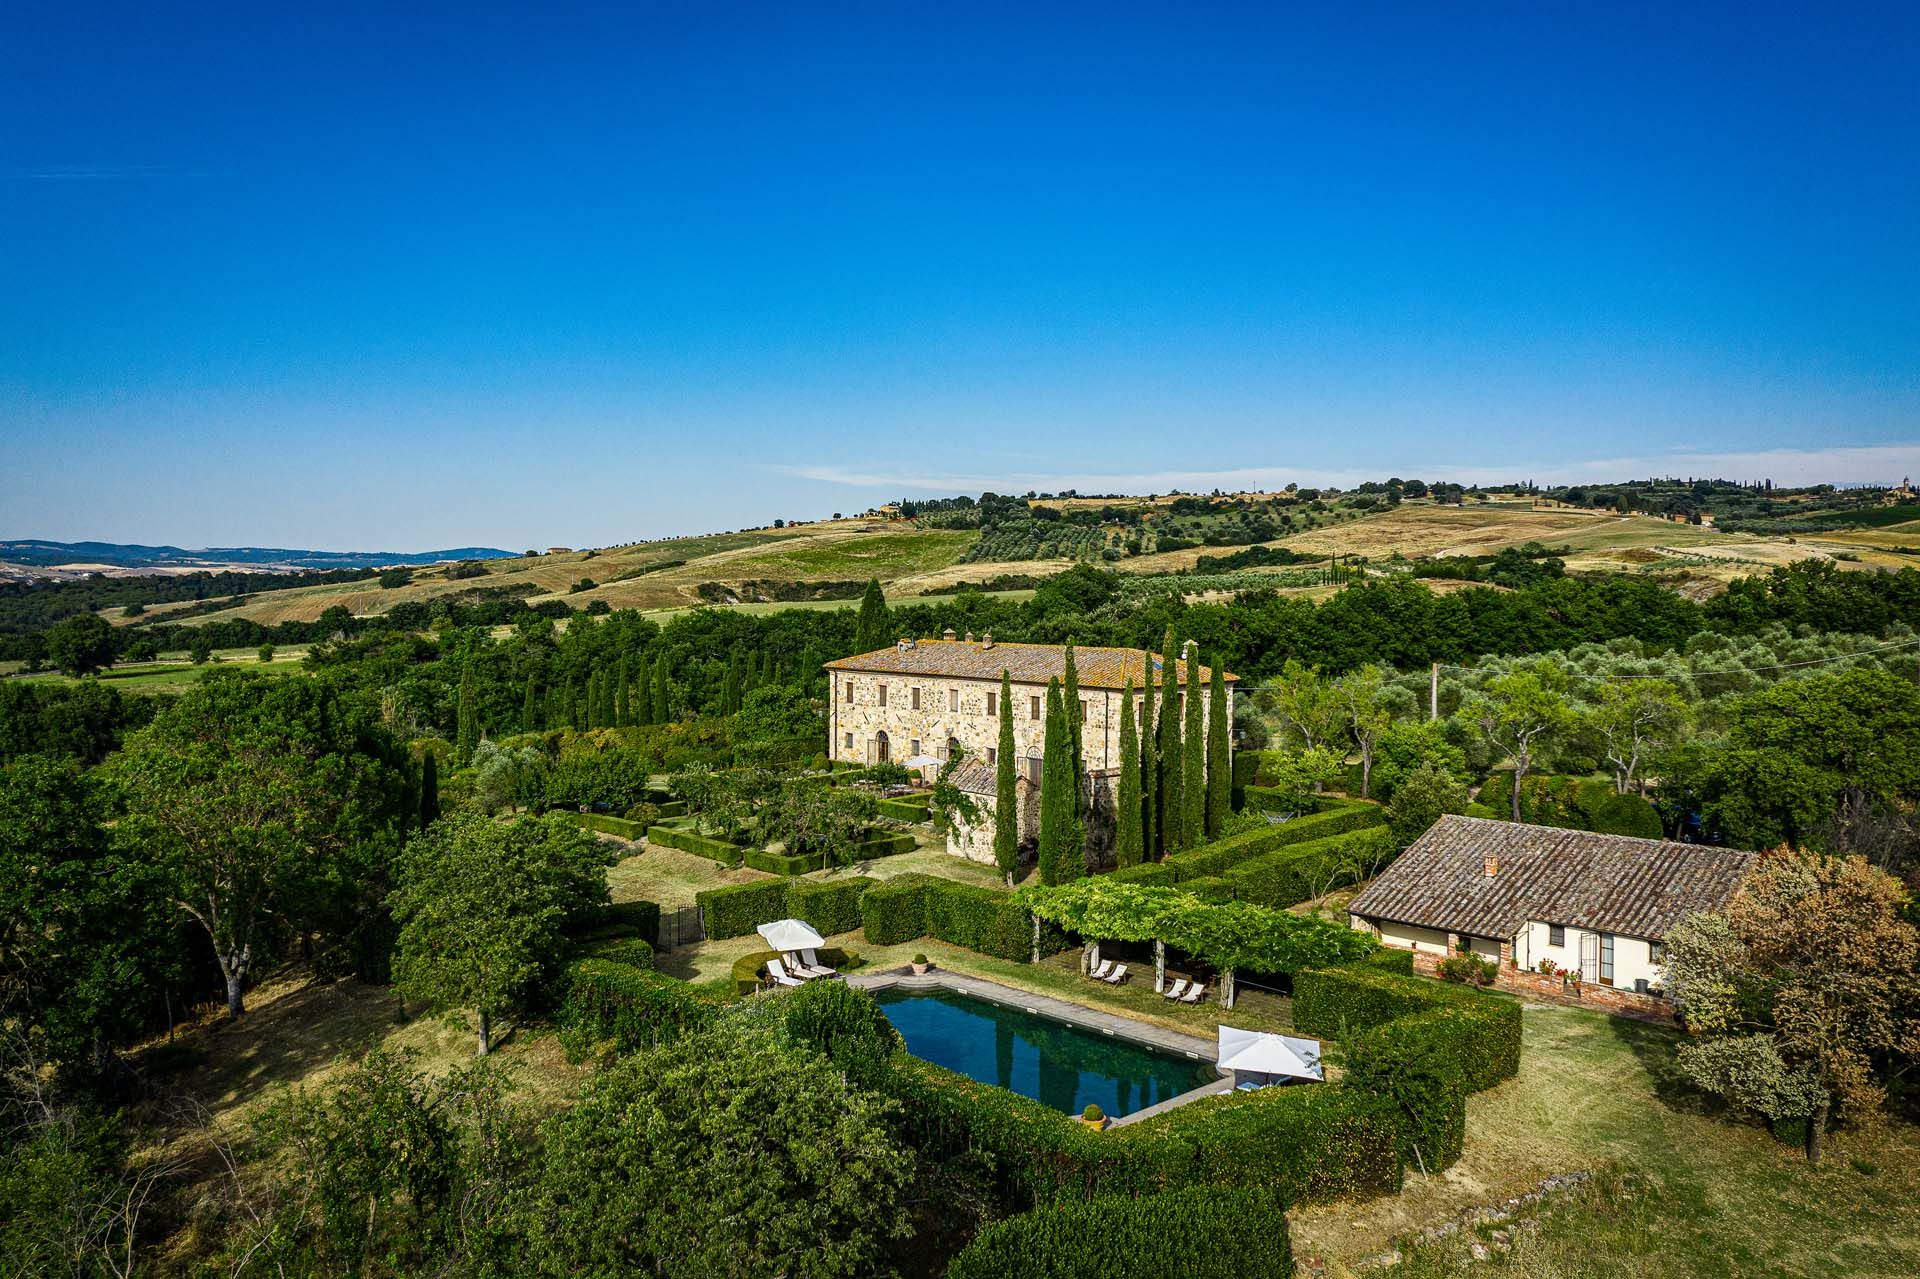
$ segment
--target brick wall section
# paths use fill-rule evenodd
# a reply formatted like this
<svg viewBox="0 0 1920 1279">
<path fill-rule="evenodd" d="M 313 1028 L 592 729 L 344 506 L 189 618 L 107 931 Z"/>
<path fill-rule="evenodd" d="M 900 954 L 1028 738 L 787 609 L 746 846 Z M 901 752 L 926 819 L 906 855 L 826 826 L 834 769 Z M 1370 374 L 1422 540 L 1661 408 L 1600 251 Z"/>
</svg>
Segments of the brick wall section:
<svg viewBox="0 0 1920 1279">
<path fill-rule="evenodd" d="M 1674 1006 L 1664 998 L 1592 983 L 1582 983 L 1577 994 L 1556 974 L 1550 976 L 1512 967 L 1510 946 L 1502 945 L 1502 961 L 1494 987 L 1521 996 L 1564 1005 L 1596 1008 L 1610 1014 L 1666 1025 L 1676 1024 Z M 1413 954 L 1415 971 L 1435 978 L 1442 956 L 1417 951 Z"/>
</svg>

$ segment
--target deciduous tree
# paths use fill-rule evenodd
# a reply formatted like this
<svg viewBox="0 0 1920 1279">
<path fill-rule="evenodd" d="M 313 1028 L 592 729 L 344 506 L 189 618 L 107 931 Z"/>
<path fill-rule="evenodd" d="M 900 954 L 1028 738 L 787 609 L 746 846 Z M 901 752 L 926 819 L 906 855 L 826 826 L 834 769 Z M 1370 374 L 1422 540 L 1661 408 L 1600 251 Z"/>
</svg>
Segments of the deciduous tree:
<svg viewBox="0 0 1920 1279">
<path fill-rule="evenodd" d="M 1564 670 L 1554 662 L 1543 660 L 1519 666 L 1504 674 L 1490 678 L 1466 709 L 1491 744 L 1505 753 L 1514 766 L 1510 820 L 1520 822 L 1522 785 L 1543 742 L 1570 724 L 1573 713 L 1568 701 L 1568 681 Z"/>
</svg>

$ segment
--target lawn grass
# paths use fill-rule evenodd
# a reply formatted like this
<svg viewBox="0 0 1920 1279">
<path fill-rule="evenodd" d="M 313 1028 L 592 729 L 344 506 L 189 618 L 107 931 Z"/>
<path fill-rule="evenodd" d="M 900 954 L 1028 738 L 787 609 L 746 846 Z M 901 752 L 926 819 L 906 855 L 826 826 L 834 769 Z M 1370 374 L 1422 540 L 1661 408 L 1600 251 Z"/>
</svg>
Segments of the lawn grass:
<svg viewBox="0 0 1920 1279">
<path fill-rule="evenodd" d="M 1466 1149 L 1460 1162 L 1439 1176 L 1410 1175 L 1402 1195 L 1369 1203 L 1324 1205 L 1293 1213 L 1296 1253 L 1348 1268 L 1387 1249 L 1403 1234 L 1524 1192 L 1550 1174 L 1590 1168 L 1608 1174 L 1521 1235 L 1512 1253 L 1476 1263 L 1463 1240 L 1419 1249 L 1382 1274 L 1422 1279 L 1494 1273 L 1572 1279 L 1577 1276 L 1653 1275 L 1683 1279 L 1747 1276 L 1910 1275 L 1920 1270 L 1920 1131 L 1902 1124 L 1877 1134 L 1839 1133 L 1819 1170 L 1762 1130 L 1718 1115 L 1671 1081 L 1669 1068 L 1679 1033 L 1585 1009 L 1527 1004 L 1520 1075 L 1469 1100 Z"/>
<path fill-rule="evenodd" d="M 276 652 L 273 662 L 259 663 L 256 648 L 215 650 L 215 660 L 202 664 L 192 664 L 183 651 L 177 654 L 163 654 L 155 661 L 118 665 L 89 676 L 124 692 L 177 693 L 195 684 L 209 672 L 237 668 L 280 674 L 302 673 L 306 649 L 302 647 Z M 76 683 L 77 678 L 49 671 L 7 677 L 56 683 Z"/>
</svg>

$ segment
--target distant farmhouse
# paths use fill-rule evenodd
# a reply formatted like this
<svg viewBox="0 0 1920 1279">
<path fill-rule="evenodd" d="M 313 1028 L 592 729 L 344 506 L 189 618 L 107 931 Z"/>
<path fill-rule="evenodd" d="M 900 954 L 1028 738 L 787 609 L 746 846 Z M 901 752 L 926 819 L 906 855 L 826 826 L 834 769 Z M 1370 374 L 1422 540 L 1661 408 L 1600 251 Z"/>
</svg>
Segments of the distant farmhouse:
<svg viewBox="0 0 1920 1279">
<path fill-rule="evenodd" d="M 950 629 L 938 640 L 901 639 L 892 647 L 829 662 L 829 756 L 833 761 L 863 764 L 923 760 L 928 771 L 959 754 L 964 761 L 952 780 L 964 791 L 987 800 L 977 824 L 956 823 L 948 839 L 950 853 L 992 862 L 992 802 L 997 771 L 1001 674 L 1009 675 L 1023 839 L 1031 837 L 1040 787 L 1047 682 L 1065 676 L 1065 646 L 996 643 L 991 636 L 957 638 Z M 1082 768 L 1097 786 L 1109 783 L 1119 767 L 1121 708 L 1127 679 L 1134 683 L 1136 722 L 1143 709 L 1145 679 L 1162 683 L 1163 657 L 1134 648 L 1074 648 L 1082 734 Z M 1175 659 L 1175 677 L 1184 697 L 1191 678 L 1197 681 L 1204 723 L 1210 668 Z M 1237 677 L 1223 672 L 1230 724 Z"/>
<path fill-rule="evenodd" d="M 1618 992 L 1632 1000 L 1664 1002 L 1664 937 L 1685 915 L 1723 910 L 1756 859 L 1750 852 L 1450 815 L 1444 816 L 1347 905 L 1351 924 L 1431 962 L 1461 949 L 1501 964 L 1504 975 L 1539 970 L 1544 959 L 1558 972 L 1579 972 L 1583 985 Z"/>
</svg>

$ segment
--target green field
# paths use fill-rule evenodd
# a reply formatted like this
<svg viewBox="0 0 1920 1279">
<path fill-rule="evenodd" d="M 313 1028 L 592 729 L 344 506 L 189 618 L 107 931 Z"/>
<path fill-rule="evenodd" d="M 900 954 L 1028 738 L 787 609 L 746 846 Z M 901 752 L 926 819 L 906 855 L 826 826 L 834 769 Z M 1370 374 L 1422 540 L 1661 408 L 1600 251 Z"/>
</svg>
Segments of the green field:
<svg viewBox="0 0 1920 1279">
<path fill-rule="evenodd" d="M 276 650 L 274 661 L 264 664 L 258 661 L 257 648 L 216 650 L 208 663 L 195 665 L 184 652 L 163 655 L 157 661 L 118 665 L 90 677 L 125 692 L 167 693 L 180 691 L 195 684 L 209 672 L 236 668 L 283 674 L 300 673 L 306 652 L 306 646 L 290 646 Z M 4 673 L 10 678 L 58 683 L 78 682 L 72 677 L 50 671 L 31 674 Z"/>
</svg>

